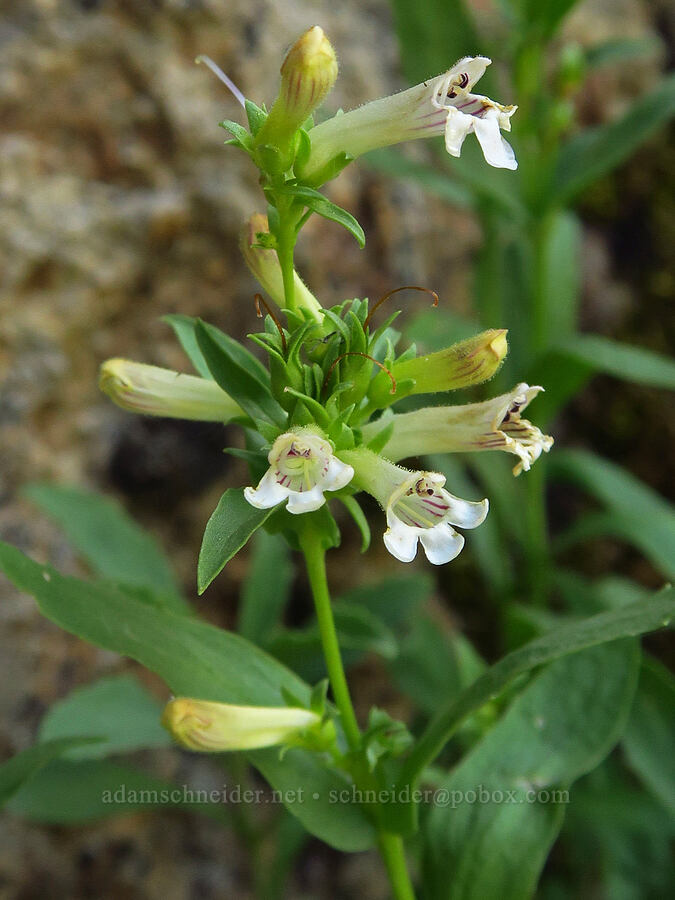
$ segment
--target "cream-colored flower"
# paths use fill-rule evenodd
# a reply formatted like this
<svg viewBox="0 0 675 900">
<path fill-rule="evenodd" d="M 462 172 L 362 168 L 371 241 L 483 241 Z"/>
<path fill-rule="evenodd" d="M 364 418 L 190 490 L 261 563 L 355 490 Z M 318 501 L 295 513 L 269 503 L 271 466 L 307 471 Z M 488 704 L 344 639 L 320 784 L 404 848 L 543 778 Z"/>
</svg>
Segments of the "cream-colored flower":
<svg viewBox="0 0 675 900">
<path fill-rule="evenodd" d="M 399 93 L 367 103 L 361 107 L 323 122 L 310 130 L 311 152 L 299 173 L 305 181 L 321 183 L 323 171 L 328 173 L 331 161 L 345 154 L 352 159 L 375 149 L 407 141 L 444 134 L 448 153 L 459 157 L 464 138 L 472 131 L 476 133 L 487 162 L 493 166 L 514 169 L 518 166 L 512 149 L 501 136 L 500 129 L 510 131 L 510 118 L 518 107 L 501 105 L 484 96 L 471 93 L 471 88 L 480 78 L 491 61 L 485 57 L 464 57 L 446 72 Z"/>
<path fill-rule="evenodd" d="M 317 714 L 305 709 L 289 707 L 260 707 L 235 705 L 182 697 L 178 697 L 170 701 L 165 708 L 162 717 L 162 723 L 178 743 L 189 749 L 206 752 L 217 752 L 255 749 L 293 742 L 301 732 L 319 725 L 321 720 Z"/>
<path fill-rule="evenodd" d="M 459 406 L 431 407 L 392 416 L 364 426 L 363 433 L 365 442 L 372 440 L 380 429 L 393 422 L 393 428 L 383 452 L 394 461 L 431 453 L 501 450 L 517 455 L 520 460 L 513 470 L 514 475 L 527 471 L 543 452 L 548 452 L 553 444 L 553 438 L 542 433 L 539 428 L 521 417 L 521 413 L 543 388 L 520 383 L 509 392 L 484 402 Z"/>
<path fill-rule="evenodd" d="M 419 471 L 413 472 L 397 466 L 365 447 L 342 452 L 341 456 L 353 466 L 355 484 L 375 497 L 384 509 L 388 526 L 383 536 L 384 543 L 391 554 L 403 563 L 414 560 L 420 541 L 429 562 L 439 565 L 449 562 L 461 552 L 464 544 L 464 537 L 457 533 L 453 526 L 472 529 L 484 522 L 489 506 L 487 500 L 477 502 L 467 501 L 453 495 L 444 488 L 446 478 L 439 473 Z"/>
<path fill-rule="evenodd" d="M 287 499 L 287 511 L 296 514 L 313 511 L 321 507 L 325 502 L 324 491 L 336 491 L 346 486 L 351 480 L 354 474 L 351 466 L 344 463 L 335 456 L 331 444 L 319 435 L 309 430 L 302 429 L 280 435 L 275 441 L 268 455 L 270 467 L 256 488 L 246 487 L 244 493 L 248 502 L 255 507 L 264 509 L 273 507 Z"/>
</svg>

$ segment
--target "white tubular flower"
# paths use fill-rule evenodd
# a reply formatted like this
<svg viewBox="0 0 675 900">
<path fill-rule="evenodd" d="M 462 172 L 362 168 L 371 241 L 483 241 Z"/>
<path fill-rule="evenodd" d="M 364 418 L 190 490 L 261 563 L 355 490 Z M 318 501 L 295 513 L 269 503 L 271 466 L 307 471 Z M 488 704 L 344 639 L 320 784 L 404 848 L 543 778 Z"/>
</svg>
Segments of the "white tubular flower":
<svg viewBox="0 0 675 900">
<path fill-rule="evenodd" d="M 170 701 L 163 711 L 162 723 L 178 743 L 189 749 L 204 752 L 216 752 L 255 749 L 293 742 L 302 731 L 319 725 L 322 719 L 316 714 L 308 710 L 289 707 L 257 707 L 237 705 L 180 697 Z"/>
<path fill-rule="evenodd" d="M 439 452 L 461 452 L 487 450 L 499 450 L 518 455 L 519 461 L 512 471 L 514 475 L 527 471 L 543 452 L 548 452 L 555 441 L 529 421 L 521 418 L 521 413 L 543 388 L 520 383 L 509 392 L 484 402 L 459 406 L 432 407 L 394 416 L 386 420 L 393 421 L 393 431 L 384 449 L 390 458 L 397 461 L 408 457 Z M 374 423 L 363 427 L 365 441 L 371 440 L 382 426 Z"/>
<path fill-rule="evenodd" d="M 336 491 L 346 486 L 352 479 L 354 472 L 352 467 L 340 461 L 334 454 L 330 443 L 312 431 L 300 430 L 283 434 L 276 439 L 268 456 L 270 467 L 255 489 L 251 487 L 245 488 L 245 497 L 250 504 L 261 509 L 272 508 L 288 498 L 287 509 L 290 513 L 299 514 L 319 509 L 325 502 L 324 491 Z"/>
<path fill-rule="evenodd" d="M 342 456 L 353 463 L 356 483 L 377 499 L 385 510 L 388 528 L 383 536 L 384 543 L 391 554 L 401 562 L 410 562 L 416 557 L 418 540 L 422 545 L 427 558 L 433 565 L 442 565 L 454 559 L 461 551 L 465 540 L 452 526 L 472 529 L 480 525 L 487 515 L 489 507 L 487 499 L 479 502 L 466 501 L 451 494 L 444 487 L 446 478 L 439 473 L 418 471 L 412 472 L 397 466 L 367 449 L 360 448 L 352 451 L 343 451 Z"/>
<path fill-rule="evenodd" d="M 464 538 L 454 530 L 453 525 L 469 529 L 479 526 L 487 516 L 489 505 L 487 499 L 477 503 L 463 500 L 454 496 L 444 489 L 445 476 L 431 472 L 415 472 L 390 496 L 386 511 L 388 529 L 384 535 L 384 543 L 391 554 L 402 562 L 410 562 L 416 557 L 418 540 L 422 545 L 428 561 L 435 565 L 442 565 L 454 559 L 461 551 L 464 545 Z"/>
<path fill-rule="evenodd" d="M 334 117 L 310 129 L 311 154 L 299 174 L 307 181 L 321 180 L 321 173 L 331 161 L 342 154 L 354 158 L 372 150 L 406 141 L 445 134 L 447 152 L 459 157 L 464 137 L 473 130 L 476 134 L 487 161 L 492 166 L 514 169 L 518 166 L 512 149 L 501 136 L 500 129 L 510 131 L 510 118 L 518 107 L 501 105 L 484 96 L 470 93 L 471 89 L 484 73 L 491 60 L 485 57 L 464 57 L 445 73 L 399 93 L 367 103 L 358 109 Z"/>
<path fill-rule="evenodd" d="M 510 119 L 518 107 L 501 105 L 484 96 L 470 93 L 471 86 L 480 78 L 491 61 L 484 57 L 462 59 L 447 73 L 435 81 L 435 92 L 431 100 L 432 107 L 446 112 L 447 116 L 445 122 L 445 143 L 447 152 L 454 157 L 459 157 L 464 139 L 470 132 L 475 132 L 486 161 L 493 167 L 516 170 L 517 164 L 513 150 L 501 135 L 500 130 L 511 131 Z"/>
</svg>

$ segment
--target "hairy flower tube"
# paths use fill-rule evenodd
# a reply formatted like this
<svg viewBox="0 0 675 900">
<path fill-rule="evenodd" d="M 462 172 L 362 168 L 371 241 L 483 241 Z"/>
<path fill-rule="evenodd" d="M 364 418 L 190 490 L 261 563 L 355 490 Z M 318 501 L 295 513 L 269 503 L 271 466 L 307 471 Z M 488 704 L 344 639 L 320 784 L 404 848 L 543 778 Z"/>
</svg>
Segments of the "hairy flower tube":
<svg viewBox="0 0 675 900">
<path fill-rule="evenodd" d="M 320 508 L 325 502 L 324 491 L 336 491 L 346 486 L 353 477 L 353 469 L 335 456 L 331 444 L 323 438 L 309 430 L 301 430 L 280 435 L 275 441 L 268 455 L 270 467 L 255 489 L 251 487 L 245 488 L 244 495 L 251 505 L 264 509 L 273 507 L 287 499 L 287 510 L 294 514 L 310 512 Z"/>
<path fill-rule="evenodd" d="M 235 401 L 213 381 L 146 364 L 115 358 L 106 361 L 101 367 L 99 377 L 99 387 L 120 407 L 141 414 L 202 421 L 226 422 L 245 414 Z"/>
<path fill-rule="evenodd" d="M 401 414 L 396 414 L 387 419 L 364 426 L 364 437 L 368 441 L 386 426 L 392 429 L 384 448 L 386 455 L 395 461 L 425 453 L 461 452 L 489 450 L 502 450 L 516 455 L 520 458 L 513 471 L 514 475 L 527 471 L 543 452 L 548 452 L 553 444 L 553 438 L 542 433 L 540 429 L 527 420 L 521 418 L 521 413 L 543 388 L 520 383 L 507 393 L 483 402 L 458 406 L 432 407 Z"/>
<path fill-rule="evenodd" d="M 510 118 L 518 107 L 501 105 L 484 96 L 471 93 L 471 89 L 491 62 L 487 57 L 464 57 L 445 73 L 399 93 L 367 103 L 363 106 L 344 114 L 340 114 L 312 128 L 310 132 L 311 153 L 299 172 L 306 181 L 320 183 L 332 160 L 344 154 L 351 159 L 375 149 L 407 141 L 444 134 L 448 154 L 460 156 L 462 144 L 467 134 L 475 132 L 487 162 L 494 167 L 513 169 L 518 167 L 512 148 L 501 136 L 500 129 L 510 132 Z"/>
<path fill-rule="evenodd" d="M 384 543 L 391 554 L 401 562 L 410 562 L 416 557 L 418 541 L 421 543 L 428 561 L 435 565 L 441 565 L 451 561 L 460 553 L 464 545 L 464 537 L 455 531 L 454 526 L 471 529 L 480 525 L 487 515 L 489 507 L 487 499 L 479 502 L 466 501 L 451 494 L 444 487 L 446 479 L 441 473 L 419 471 L 413 472 L 397 466 L 365 448 L 344 452 L 343 457 L 353 465 L 356 483 L 378 500 L 386 513 L 387 529 L 383 536 Z"/>
<path fill-rule="evenodd" d="M 235 705 L 182 697 L 171 699 L 163 711 L 162 723 L 177 742 L 188 749 L 205 752 L 219 752 L 233 750 L 246 750 L 293 743 L 303 731 L 320 726 L 321 717 L 310 710 L 292 707 L 263 707 Z"/>
</svg>

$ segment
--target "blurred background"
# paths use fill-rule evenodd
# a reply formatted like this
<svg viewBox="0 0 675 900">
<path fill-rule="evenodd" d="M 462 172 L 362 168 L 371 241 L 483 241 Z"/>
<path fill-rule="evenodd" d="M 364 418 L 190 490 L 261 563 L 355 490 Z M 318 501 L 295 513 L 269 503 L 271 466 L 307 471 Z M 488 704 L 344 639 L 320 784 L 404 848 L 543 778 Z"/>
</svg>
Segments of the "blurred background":
<svg viewBox="0 0 675 900">
<path fill-rule="evenodd" d="M 453 3 L 215 0 L 30 0 L 5 6 L 0 23 L 0 281 L 0 537 L 70 573 L 84 571 L 62 534 L 22 496 L 21 487 L 36 480 L 72 484 L 113 495 L 160 540 L 193 599 L 197 553 L 205 523 L 224 488 L 246 480 L 241 463 L 221 453 L 227 441 L 220 426 L 137 418 L 114 407 L 97 389 L 97 367 L 113 355 L 186 371 L 190 369 L 162 314 L 198 315 L 240 338 L 256 328 L 253 283 L 238 254 L 238 229 L 252 211 L 263 209 L 254 170 L 244 155 L 224 147 L 219 121 L 241 113 L 231 95 L 193 58 L 208 53 L 256 103 L 273 101 L 284 50 L 308 26 L 321 23 L 338 53 L 342 73 L 325 109 L 332 112 L 402 88 L 410 78 L 434 74 L 465 54 L 492 52 L 496 70 L 485 92 L 501 102 L 522 104 L 512 123 L 520 174 L 493 173 L 469 150 L 459 165 L 439 160 L 439 147 L 413 146 L 402 157 L 383 154 L 347 170 L 329 187 L 330 198 L 356 215 L 367 233 L 366 250 L 325 220 L 310 221 L 298 246 L 298 269 L 325 306 L 356 296 L 375 298 L 402 284 L 421 284 L 439 292 L 441 309 L 420 311 L 426 301 L 410 296 L 400 326 L 428 349 L 483 327 L 510 327 L 516 357 L 500 388 L 540 373 L 553 401 L 535 401 L 527 415 L 555 436 L 557 450 L 592 452 L 639 480 L 657 505 L 635 508 L 638 539 L 606 497 L 622 496 L 623 476 L 594 491 L 598 471 L 568 456 L 548 486 L 544 469 L 520 492 L 494 498 L 498 516 L 526 519 L 529 540 L 502 528 L 492 544 L 505 573 L 490 576 L 490 547 L 470 546 L 455 565 L 434 574 L 430 602 L 436 622 L 466 634 L 490 662 L 509 646 L 509 629 L 528 629 L 530 620 L 504 621 L 505 603 L 564 607 L 569 592 L 611 575 L 629 592 L 659 588 L 675 564 L 658 542 L 674 481 L 675 422 L 667 372 L 649 356 L 615 357 L 593 366 L 608 346 L 575 344 L 576 329 L 664 355 L 673 347 L 673 167 L 666 122 L 673 92 L 646 103 L 650 126 L 625 154 L 558 198 L 552 230 L 561 239 L 542 250 L 573 262 L 548 274 L 551 291 L 571 272 L 574 313 L 566 347 L 537 348 L 537 287 L 528 308 L 515 273 L 530 257 L 513 258 L 503 237 L 522 204 L 530 221 L 543 222 L 547 179 L 527 166 L 586 128 L 606 126 L 631 112 L 637 100 L 657 89 L 672 57 L 675 14 L 666 0 L 582 0 L 550 30 L 537 32 L 542 58 L 528 61 L 514 33 L 529 4 L 473 0 L 471 32 Z M 66 827 L 10 816 L 0 819 L 0 897 L 16 898 L 249 897 L 252 882 L 241 832 L 184 812 L 155 812 Z M 2 583 L 0 594 L 0 760 L 30 745 L 46 709 L 70 691 L 102 675 L 133 671 L 162 700 L 166 689 L 139 668 L 76 640 L 40 617 L 33 602 Z M 285 897 L 387 897 L 382 873 L 369 855 L 344 858 L 315 841 L 297 842 Z M 359 556 L 359 538 L 345 521 L 342 555 L 333 575 L 336 591 L 402 571 L 375 539 L 368 555 Z M 243 553 L 196 604 L 216 624 L 232 627 L 249 556 Z M 392 690 L 376 661 L 368 657 L 352 672 L 360 707 L 376 702 L 409 719 L 410 702 Z M 214 776 L 205 762 L 166 750 L 148 757 L 156 773 L 210 785 Z M 592 864 L 562 851 L 551 860 L 553 884 L 578 862 L 578 896 L 599 896 Z M 424 42 L 439 20 L 469 42 L 463 49 Z M 305 621 L 309 607 L 303 580 L 296 580 L 289 624 Z M 448 470 L 483 496 L 489 472 Z M 551 551 L 531 540 L 549 525 L 559 568 L 548 566 Z M 533 82 L 543 71 L 555 97 L 555 116 Z M 496 282 L 512 284 L 509 303 L 491 296 Z M 661 636 L 647 645 L 666 662 L 669 647 Z M 638 881 L 633 897 L 659 896 Z"/>
</svg>

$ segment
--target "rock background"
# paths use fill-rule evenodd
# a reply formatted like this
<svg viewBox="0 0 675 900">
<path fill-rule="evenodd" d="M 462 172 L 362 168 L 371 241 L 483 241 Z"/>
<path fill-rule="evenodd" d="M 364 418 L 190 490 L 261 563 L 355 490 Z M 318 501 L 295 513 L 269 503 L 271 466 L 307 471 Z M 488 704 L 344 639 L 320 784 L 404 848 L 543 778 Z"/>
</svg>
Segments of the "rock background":
<svg viewBox="0 0 675 900">
<path fill-rule="evenodd" d="M 218 120 L 238 117 L 239 107 L 205 68 L 193 65 L 197 53 L 208 53 L 257 102 L 273 100 L 283 49 L 311 23 L 322 23 L 339 54 L 342 74 L 328 108 L 348 107 L 403 86 L 387 1 L 268 0 L 117 0 L 25 0 L 5 7 L 0 25 L 0 537 L 68 572 L 79 566 L 62 537 L 21 498 L 20 486 L 36 479 L 77 484 L 113 493 L 163 541 L 191 595 L 202 527 L 224 487 L 243 480 L 237 463 L 222 457 L 223 433 L 218 426 L 140 420 L 113 407 L 96 390 L 97 367 L 106 358 L 119 355 L 183 370 L 188 365 L 161 316 L 172 311 L 199 315 L 240 338 L 254 326 L 253 283 L 238 257 L 237 232 L 244 217 L 261 206 L 254 172 L 244 156 L 225 148 Z M 250 880 L 244 855 L 233 834 L 192 815 L 159 813 L 119 818 L 84 828 L 45 827 L 0 819 L 0 898 L 247 898 Z M 369 237 L 362 253 L 347 234 L 322 221 L 311 223 L 298 250 L 299 267 L 317 294 L 330 303 L 354 295 L 375 297 L 408 281 L 436 287 L 450 308 L 467 311 L 471 257 L 481 237 L 471 218 L 422 194 L 415 185 L 388 181 L 365 167 L 348 169 L 330 189 L 334 200 L 357 214 Z M 663 314 L 671 286 L 664 261 L 675 230 L 658 184 L 668 170 L 660 141 L 640 153 L 639 165 L 626 168 L 587 200 L 585 316 L 589 327 L 664 350 Z M 138 668 L 67 636 L 38 615 L 33 603 L 0 584 L 0 760 L 31 744 L 44 709 L 71 690 L 103 674 Z M 656 450 L 670 432 L 659 396 L 600 379 L 575 402 L 574 418 L 585 437 L 609 403 L 616 421 L 601 426 L 597 449 L 633 463 L 632 470 L 659 489 L 673 483 Z M 339 863 L 334 853 L 311 841 L 301 858 L 288 897 L 386 897 L 378 864 L 368 854 Z M 614 34 L 642 34 L 673 29 L 664 5 L 621 1 L 622 17 L 599 1 L 581 6 L 568 28 L 582 40 Z M 242 555 L 201 602 L 200 610 L 214 622 L 230 623 L 246 561 Z M 626 95 L 637 93 L 634 73 L 597 84 L 583 100 L 590 120 L 616 115 Z M 616 261 L 641 217 L 658 226 L 655 241 Z M 196 764 L 158 753 L 153 764 L 166 775 Z M 347 540 L 351 577 L 366 564 Z M 658 71 L 659 60 L 637 73 L 643 85 Z M 651 302 L 646 310 L 633 290 L 638 284 Z M 140 673 L 162 699 L 164 686 Z M 368 566 L 387 564 L 374 554 Z M 652 275 L 642 278 L 644 258 Z"/>
</svg>

